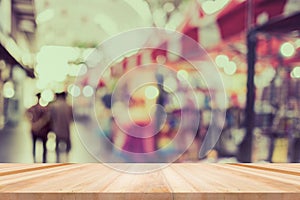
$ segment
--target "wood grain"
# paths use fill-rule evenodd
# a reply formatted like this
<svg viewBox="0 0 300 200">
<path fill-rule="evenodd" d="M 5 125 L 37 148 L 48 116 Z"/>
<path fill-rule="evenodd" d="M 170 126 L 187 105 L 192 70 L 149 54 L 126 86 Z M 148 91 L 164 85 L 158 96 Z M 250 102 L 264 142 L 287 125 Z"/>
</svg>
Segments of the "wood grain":
<svg viewBox="0 0 300 200">
<path fill-rule="evenodd" d="M 197 199 L 248 200 L 252 199 L 267 200 L 295 200 L 300 199 L 300 164 L 220 164 L 178 163 L 150 173 L 138 174 L 128 173 L 117 171 L 103 164 L 0 164 L 0 199 L 108 199 Z M 151 168 L 157 164 L 118 164 L 128 169 Z"/>
</svg>

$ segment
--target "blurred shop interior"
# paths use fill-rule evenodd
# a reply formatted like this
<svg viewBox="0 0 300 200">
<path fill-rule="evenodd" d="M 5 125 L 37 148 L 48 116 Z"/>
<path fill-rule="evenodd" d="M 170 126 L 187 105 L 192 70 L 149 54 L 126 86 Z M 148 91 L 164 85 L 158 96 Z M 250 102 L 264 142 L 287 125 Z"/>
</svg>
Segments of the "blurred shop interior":
<svg viewBox="0 0 300 200">
<path fill-rule="evenodd" d="M 47 161 L 42 159 L 43 143 L 37 140 L 35 156 L 32 155 L 32 140 L 30 124 L 25 111 L 38 102 L 44 108 L 56 101 L 56 94 L 66 92 L 68 104 L 77 107 L 72 109 L 77 123 L 70 123 L 72 149 L 68 153 L 64 153 L 65 145 L 60 145 L 61 155 L 59 162 L 101 162 L 97 153 L 106 154 L 106 162 L 112 154 L 122 157 L 111 162 L 148 162 L 142 159 L 128 159 L 119 152 L 112 150 L 112 146 L 116 146 L 118 150 L 137 153 L 147 153 L 162 149 L 161 162 L 170 162 L 169 155 L 180 152 L 175 162 L 300 162 L 300 2 L 296 0 L 106 0 L 89 0 L 85 1 L 73 0 L 0 0 L 0 162 L 57 162 L 57 145 L 55 132 L 50 131 L 47 136 Z M 157 37 L 156 44 L 157 48 L 145 49 L 128 53 L 115 60 L 104 72 L 102 77 L 95 80 L 92 68 L 100 64 L 90 62 L 105 59 L 100 56 L 93 60 L 87 59 L 97 48 L 100 43 L 122 32 L 145 27 L 157 27 L 177 31 L 201 45 L 209 55 L 209 59 L 194 52 L 197 47 L 184 38 L 174 41 Z M 225 89 L 226 99 L 218 97 L 220 91 L 207 85 L 206 80 L 184 59 L 169 52 L 173 48 L 178 49 L 188 58 L 198 62 L 211 62 L 206 67 L 216 67 Z M 125 123 L 129 131 L 140 132 L 129 126 L 122 113 L 113 117 L 112 108 L 118 110 L 129 109 L 130 119 L 141 127 L 148 127 L 150 132 L 157 129 L 146 125 L 153 119 L 159 124 L 159 133 L 139 142 L 133 135 L 125 135 L 114 119 Z M 200 155 L 201 148 L 207 134 L 221 128 L 221 134 L 215 141 L 212 150 Z M 167 65 L 176 75 L 163 71 L 159 73 L 151 68 L 131 74 L 129 72 L 139 66 L 148 63 Z M 112 101 L 112 95 L 123 75 L 129 73 L 129 81 L 123 84 L 117 100 L 130 96 L 127 108 L 119 101 Z M 156 84 L 142 86 L 132 93 L 126 92 L 131 90 L 137 76 Z M 220 121 L 212 122 L 212 114 L 219 111 L 226 113 L 224 124 Z M 157 110 L 152 109 L 155 104 L 161 105 L 166 113 L 163 124 L 159 123 L 162 119 Z M 179 130 L 183 131 L 178 141 L 172 142 Z M 95 122 L 102 127 L 101 134 L 96 133 Z M 194 95 L 197 103 L 191 105 L 193 100 L 188 99 Z M 90 119 L 96 114 L 96 122 Z M 36 93 L 42 94 L 38 101 Z M 212 124 L 218 128 L 208 129 Z M 223 106 L 218 107 L 218 100 Z"/>
</svg>

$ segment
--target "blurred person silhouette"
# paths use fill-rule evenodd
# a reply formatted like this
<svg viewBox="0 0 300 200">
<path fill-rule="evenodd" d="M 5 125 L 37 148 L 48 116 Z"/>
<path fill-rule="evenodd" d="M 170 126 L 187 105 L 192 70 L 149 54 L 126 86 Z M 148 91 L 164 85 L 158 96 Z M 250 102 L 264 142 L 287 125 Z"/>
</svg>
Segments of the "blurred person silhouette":
<svg viewBox="0 0 300 200">
<path fill-rule="evenodd" d="M 286 106 L 285 104 L 281 104 L 275 107 L 278 109 L 276 109 L 272 122 L 270 136 L 270 142 L 269 146 L 268 153 L 267 161 L 272 163 L 273 161 L 272 162 L 275 146 L 275 142 L 277 138 L 283 137 L 287 135 L 287 128 L 288 122 L 287 124 L 286 110 Z"/>
<path fill-rule="evenodd" d="M 199 153 L 199 157 L 200 159 L 205 158 L 210 162 L 217 162 L 222 151 L 220 142 L 219 138 L 220 138 L 224 123 L 225 117 L 222 110 L 218 107 L 217 102 L 213 100 L 211 100 L 210 107 L 209 106 L 210 111 L 209 116 L 210 120 L 208 128 Z"/>
<path fill-rule="evenodd" d="M 47 149 L 46 145 L 47 141 L 47 136 L 51 129 L 51 122 L 49 113 L 48 106 L 41 106 L 39 102 L 41 98 L 41 94 L 39 93 L 35 96 L 37 96 L 38 100 L 36 104 L 31 107 L 26 111 L 26 115 L 29 120 L 30 120 L 31 126 L 31 130 L 33 145 L 33 154 L 34 162 L 36 162 L 36 141 L 40 139 L 43 143 L 43 163 L 47 162 L 46 156 L 47 154 Z"/>
<path fill-rule="evenodd" d="M 56 100 L 49 106 L 50 114 L 52 122 L 52 129 L 56 136 L 56 156 L 57 162 L 61 162 L 59 160 L 60 150 L 60 146 L 61 142 L 65 143 L 66 147 L 66 153 L 68 154 L 71 149 L 70 130 L 70 124 L 73 120 L 73 118 L 72 107 L 67 103 L 66 99 L 67 95 L 65 92 L 61 92 L 56 94 Z"/>
<path fill-rule="evenodd" d="M 155 113 L 155 132 L 159 132 L 162 128 L 164 124 L 164 114 L 165 114 L 163 109 L 166 103 L 167 98 L 167 94 L 163 87 L 164 81 L 164 76 L 158 70 L 155 75 L 155 78 L 157 82 L 157 88 L 159 92 L 156 100 L 156 104 L 161 106 L 162 107 L 157 107 Z M 154 137 L 154 146 L 155 150 L 158 150 L 159 148 L 159 144 L 160 134 L 155 134 Z"/>
<path fill-rule="evenodd" d="M 300 128 L 299 121 L 300 123 L 299 110 L 299 106 L 297 100 L 297 99 L 293 98 L 288 99 L 288 102 L 284 104 L 281 104 L 278 110 L 275 115 L 272 129 L 273 131 L 273 138 L 271 138 L 269 150 L 268 161 L 272 162 L 273 153 L 275 148 L 275 139 L 277 138 L 284 137 L 288 137 L 289 139 L 288 156 L 290 160 L 291 163 L 299 162 L 300 156 Z"/>
<path fill-rule="evenodd" d="M 289 153 L 288 151 L 289 157 L 289 161 L 292 163 L 296 163 L 300 162 L 300 122 L 299 103 L 297 99 L 295 98 L 290 98 L 288 103 L 288 108 L 289 112 L 287 114 L 291 119 L 289 122 L 290 129 L 289 130 L 288 137 L 289 135 Z"/>
</svg>

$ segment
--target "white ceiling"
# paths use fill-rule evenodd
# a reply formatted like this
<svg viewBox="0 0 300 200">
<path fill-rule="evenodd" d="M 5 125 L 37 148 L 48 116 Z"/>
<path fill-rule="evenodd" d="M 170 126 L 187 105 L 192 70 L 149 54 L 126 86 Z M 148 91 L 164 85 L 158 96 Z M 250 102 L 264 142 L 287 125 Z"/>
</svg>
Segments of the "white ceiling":
<svg viewBox="0 0 300 200">
<path fill-rule="evenodd" d="M 110 36 L 130 29 L 145 26 L 150 26 L 152 23 L 150 11 L 146 3 L 142 0 L 129 0 L 136 2 L 137 7 L 141 7 L 137 10 L 123 0 L 87 0 L 83 1 L 77 0 L 35 0 L 36 7 L 37 19 L 44 14 L 44 20 L 37 25 L 36 40 L 37 51 L 42 45 L 59 45 L 72 46 L 81 44 L 88 45 L 96 45 Z M 46 21 L 45 18 L 50 18 Z"/>
<path fill-rule="evenodd" d="M 37 27 L 36 42 L 36 47 L 37 51 L 44 45 L 57 45 L 78 46 L 79 44 L 83 44 L 87 46 L 92 45 L 96 45 L 109 37 L 124 31 L 140 27 L 148 27 L 153 25 L 157 19 L 157 22 L 164 11 L 163 5 L 168 1 L 166 0 L 148 1 L 148 3 L 144 0 L 87 0 L 83 1 L 77 0 L 36 0 L 35 2 L 38 23 L 40 16 L 46 15 L 49 19 L 39 23 Z M 183 9 L 177 7 L 178 0 L 168 0 L 174 4 L 177 8 L 174 13 L 183 13 Z M 188 0 L 186 0 L 179 3 L 188 2 Z M 174 21 L 181 21 L 174 18 Z"/>
</svg>

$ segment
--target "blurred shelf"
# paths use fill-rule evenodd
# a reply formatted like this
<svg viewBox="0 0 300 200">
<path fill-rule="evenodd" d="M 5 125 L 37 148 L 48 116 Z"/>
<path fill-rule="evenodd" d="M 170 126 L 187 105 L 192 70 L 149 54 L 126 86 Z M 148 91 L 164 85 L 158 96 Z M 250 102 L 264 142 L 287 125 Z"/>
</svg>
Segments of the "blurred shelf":
<svg viewBox="0 0 300 200">
<path fill-rule="evenodd" d="M 162 169 L 150 173 L 136 174 L 121 172 L 101 164 L 0 164 L 0 199 L 196 199 L 235 199 L 248 200 L 259 199 L 263 200 L 267 199 L 300 199 L 300 164 L 214 164 L 187 163 L 183 164 L 172 164 Z M 160 164 L 116 164 L 125 168 L 129 168 L 138 170 L 158 166 Z"/>
</svg>

